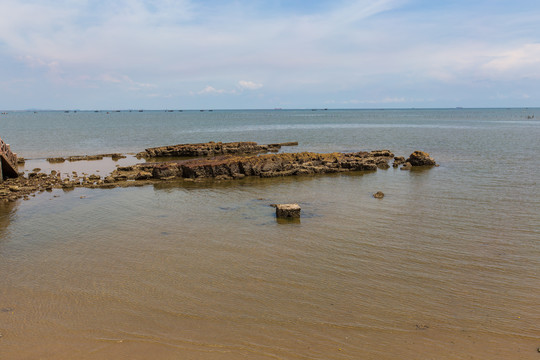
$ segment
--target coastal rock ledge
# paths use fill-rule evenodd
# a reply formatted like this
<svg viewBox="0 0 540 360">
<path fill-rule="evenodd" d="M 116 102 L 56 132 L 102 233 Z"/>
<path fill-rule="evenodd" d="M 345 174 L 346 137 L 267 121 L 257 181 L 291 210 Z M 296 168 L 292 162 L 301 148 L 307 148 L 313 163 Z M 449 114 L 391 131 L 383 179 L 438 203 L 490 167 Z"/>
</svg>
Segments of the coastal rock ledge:
<svg viewBox="0 0 540 360">
<path fill-rule="evenodd" d="M 260 145 L 255 142 L 232 142 L 228 143 L 216 142 L 207 142 L 209 143 L 186 144 L 182 144 L 149 148 L 144 151 L 137 154 L 137 158 L 173 157 L 204 157 L 224 155 L 250 155 L 271 152 L 278 152 L 282 146 L 297 146 L 299 142 L 291 142 Z"/>
<path fill-rule="evenodd" d="M 52 170 L 50 174 L 40 173 L 37 168 L 26 176 L 21 172 L 19 177 L 0 182 L 0 202 L 12 202 L 22 198 L 26 200 L 36 192 L 53 191 L 53 189 L 62 189 L 66 192 L 78 187 L 95 188 L 106 188 L 140 186 L 168 180 L 201 181 L 208 179 L 222 180 L 239 179 L 249 176 L 266 177 L 324 174 L 359 171 L 374 171 L 388 168 L 388 161 L 394 160 L 393 167 L 401 166 L 401 170 L 408 170 L 414 167 L 438 166 L 428 153 L 416 150 L 403 165 L 404 157 L 396 157 L 387 149 L 368 152 L 342 153 L 333 153 L 323 154 L 307 152 L 241 156 L 228 155 L 216 157 L 151 163 L 143 163 L 130 166 L 120 166 L 108 176 L 90 175 L 83 173 L 81 177 L 74 171 L 64 179 L 59 172 Z"/>
<path fill-rule="evenodd" d="M 342 153 L 333 153 L 323 154 L 306 152 L 298 153 L 285 153 L 254 156 L 221 156 L 208 159 L 195 159 L 153 163 L 145 163 L 127 167 L 119 167 L 111 176 L 116 177 L 122 176 L 128 179 L 136 179 L 142 174 L 152 174 L 151 179 L 170 179 L 174 178 L 195 179 L 213 178 L 218 179 L 236 179 L 248 176 L 267 177 L 273 177 L 299 175 L 322 174 L 355 171 L 374 171 L 394 158 L 394 154 L 388 150 L 378 150 L 370 152 Z"/>
</svg>

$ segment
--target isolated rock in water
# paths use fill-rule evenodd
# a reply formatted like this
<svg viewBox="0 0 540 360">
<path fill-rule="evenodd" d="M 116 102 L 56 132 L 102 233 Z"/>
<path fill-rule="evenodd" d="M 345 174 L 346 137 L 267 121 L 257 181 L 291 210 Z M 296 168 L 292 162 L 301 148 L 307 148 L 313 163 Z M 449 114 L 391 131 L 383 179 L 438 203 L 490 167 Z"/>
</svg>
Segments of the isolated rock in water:
<svg viewBox="0 0 540 360">
<path fill-rule="evenodd" d="M 384 197 L 384 193 L 380 191 L 379 191 L 373 194 L 373 196 L 374 198 L 381 199 Z"/>
<path fill-rule="evenodd" d="M 436 164 L 435 160 L 427 153 L 422 151 L 414 151 L 409 157 L 406 161 L 412 165 L 410 166 L 435 166 Z"/>
<path fill-rule="evenodd" d="M 404 170 L 411 170 L 412 166 L 409 162 L 407 162 L 399 169 Z"/>
<path fill-rule="evenodd" d="M 301 207 L 297 204 L 277 204 L 276 206 L 275 204 L 276 210 L 276 216 L 279 218 L 300 218 Z"/>
</svg>

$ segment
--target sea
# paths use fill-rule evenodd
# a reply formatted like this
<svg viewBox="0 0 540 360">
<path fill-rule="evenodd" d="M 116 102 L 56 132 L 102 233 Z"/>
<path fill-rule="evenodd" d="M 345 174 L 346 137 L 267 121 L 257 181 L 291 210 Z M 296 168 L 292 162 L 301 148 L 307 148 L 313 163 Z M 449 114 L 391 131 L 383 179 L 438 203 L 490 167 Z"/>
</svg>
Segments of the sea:
<svg viewBox="0 0 540 360">
<path fill-rule="evenodd" d="M 540 108 L 506 109 L 257 110 L 153 111 L 23 111 L 0 114 L 0 137 L 26 161 L 20 172 L 57 170 L 66 176 L 73 171 L 105 175 L 117 166 L 142 162 L 133 155 L 149 147 L 213 141 L 255 141 L 261 144 L 297 141 L 299 146 L 283 147 L 280 152 L 351 152 L 387 149 L 404 158 L 416 150 L 428 152 L 440 166 L 410 171 L 393 168 L 372 172 L 207 182 L 167 182 L 131 188 L 55 190 L 0 205 L 0 359 L 88 359 L 262 359 L 321 360 L 344 359 L 540 359 Z M 49 164 L 47 157 L 117 153 L 127 154 L 125 159 Z M 300 221 L 278 221 L 272 203 L 298 203 L 302 209 Z M 386 194 L 382 200 L 372 197 L 379 190 Z"/>
</svg>

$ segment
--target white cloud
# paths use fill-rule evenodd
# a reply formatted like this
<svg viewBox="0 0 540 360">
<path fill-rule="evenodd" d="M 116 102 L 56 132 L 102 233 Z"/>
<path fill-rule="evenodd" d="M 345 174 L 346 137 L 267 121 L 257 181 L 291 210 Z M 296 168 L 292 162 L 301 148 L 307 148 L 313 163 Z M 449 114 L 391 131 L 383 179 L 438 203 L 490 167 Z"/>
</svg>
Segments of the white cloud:
<svg viewBox="0 0 540 360">
<path fill-rule="evenodd" d="M 481 67 L 486 71 L 492 71 L 514 75 L 518 73 L 522 76 L 534 77 L 536 78 L 540 77 L 540 44 L 536 43 L 531 44 L 525 44 L 517 48 L 508 50 L 494 56 L 494 59 L 486 63 Z"/>
<path fill-rule="evenodd" d="M 238 83 L 241 88 L 244 89 L 251 90 L 255 90 L 263 87 L 263 84 L 259 84 L 251 81 L 240 80 Z"/>
<path fill-rule="evenodd" d="M 237 92 L 234 90 L 217 89 L 212 86 L 208 85 L 203 89 L 195 93 L 200 95 L 215 94 L 233 94 Z M 190 93 L 193 94 L 193 92 Z"/>
<path fill-rule="evenodd" d="M 191 0 L 122 0 L 108 1 L 68 0 L 1 0 L 0 14 L 7 14 L 0 23 L 0 59 L 2 63 L 0 74 L 4 81 L 32 79 L 44 89 L 51 85 L 69 85 L 69 96 L 87 98 L 87 93 L 76 94 L 76 88 L 100 89 L 109 88 L 108 94 L 126 92 L 126 98 L 134 94 L 128 90 L 137 90 L 146 96 L 148 89 L 159 88 L 160 93 L 203 95 L 236 94 L 238 101 L 255 98 L 251 90 L 265 89 L 255 93 L 260 98 L 286 98 L 293 103 L 302 96 L 321 99 L 334 98 L 339 103 L 364 94 L 393 103 L 405 96 L 404 104 L 415 98 L 431 97 L 436 87 L 455 86 L 466 90 L 475 81 L 511 82 L 516 78 L 540 78 L 540 44 L 531 41 L 540 35 L 536 25 L 540 19 L 540 11 L 531 11 L 520 17 L 505 12 L 494 19 L 491 8 L 479 10 L 480 18 L 465 8 L 452 7 L 444 13 L 436 1 L 425 9 L 413 0 L 339 0 L 325 3 L 324 11 L 264 12 L 264 2 L 254 2 L 245 7 L 247 0 L 228 2 L 206 2 Z M 43 99 L 60 90 L 57 86 L 55 92 L 43 90 Z M 0 96 L 9 102 L 9 91 L 4 91 Z M 104 92 L 91 98 L 107 97 Z M 6 66 L 16 60 L 18 66 Z M 213 96 L 212 101 L 225 97 Z M 240 102 L 230 106 L 242 107 Z"/>
</svg>

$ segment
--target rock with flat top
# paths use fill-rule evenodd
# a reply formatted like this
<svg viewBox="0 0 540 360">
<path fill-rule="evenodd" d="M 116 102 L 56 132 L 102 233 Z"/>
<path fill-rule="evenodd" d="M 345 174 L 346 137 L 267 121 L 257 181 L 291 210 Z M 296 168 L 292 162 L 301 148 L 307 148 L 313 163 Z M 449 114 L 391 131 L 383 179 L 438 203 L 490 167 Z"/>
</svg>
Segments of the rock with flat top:
<svg viewBox="0 0 540 360">
<path fill-rule="evenodd" d="M 276 216 L 279 218 L 300 218 L 301 207 L 297 204 L 295 203 L 293 204 L 279 204 L 275 205 L 276 209 Z"/>
</svg>

